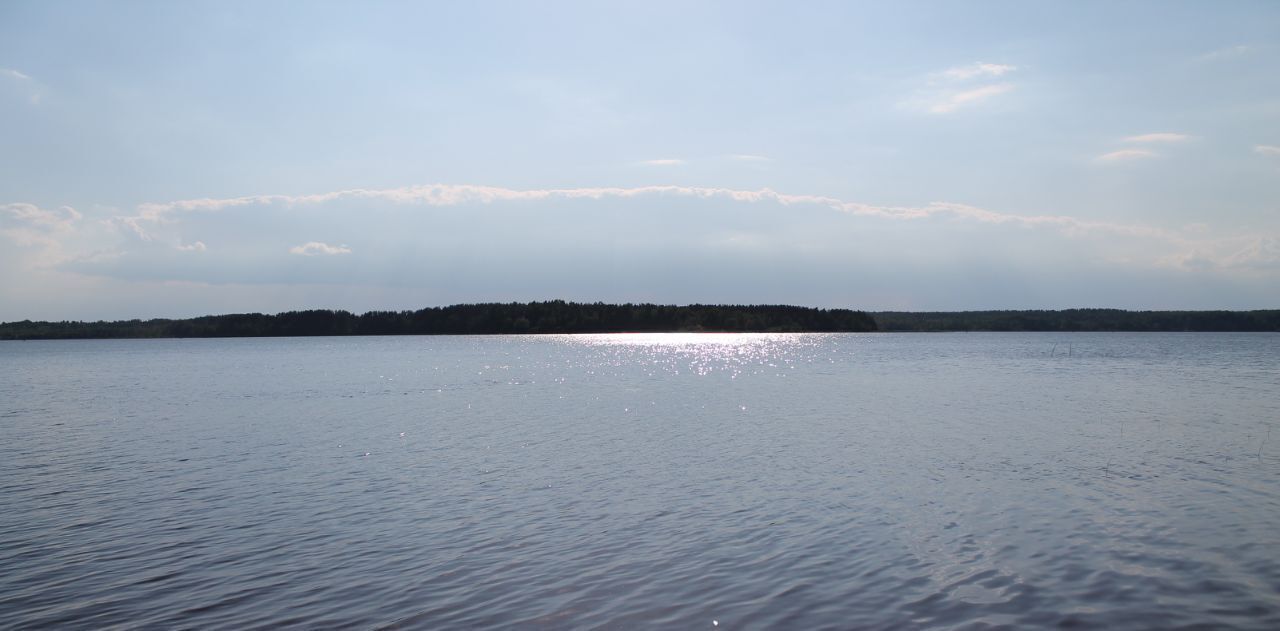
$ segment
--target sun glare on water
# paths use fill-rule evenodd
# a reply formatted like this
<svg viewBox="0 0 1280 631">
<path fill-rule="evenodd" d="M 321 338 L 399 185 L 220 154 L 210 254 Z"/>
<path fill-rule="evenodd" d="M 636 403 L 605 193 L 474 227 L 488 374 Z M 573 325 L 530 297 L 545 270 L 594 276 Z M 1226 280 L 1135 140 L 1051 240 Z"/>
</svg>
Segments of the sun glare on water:
<svg viewBox="0 0 1280 631">
<path fill-rule="evenodd" d="M 577 334 L 560 336 L 564 343 L 588 349 L 607 357 L 612 366 L 644 365 L 651 369 L 664 369 L 676 374 L 687 371 L 703 374 L 725 371 L 735 376 L 745 371 L 778 373 L 800 361 L 811 361 L 811 349 L 829 334 L 765 333 L 613 333 L 609 334 Z"/>
<path fill-rule="evenodd" d="M 779 343 L 798 336 L 798 334 L 768 333 L 610 333 L 608 334 L 574 334 L 564 336 L 567 341 L 597 346 L 619 345 L 634 346 L 682 347 L 704 345 L 731 346 L 749 346 Z"/>
</svg>

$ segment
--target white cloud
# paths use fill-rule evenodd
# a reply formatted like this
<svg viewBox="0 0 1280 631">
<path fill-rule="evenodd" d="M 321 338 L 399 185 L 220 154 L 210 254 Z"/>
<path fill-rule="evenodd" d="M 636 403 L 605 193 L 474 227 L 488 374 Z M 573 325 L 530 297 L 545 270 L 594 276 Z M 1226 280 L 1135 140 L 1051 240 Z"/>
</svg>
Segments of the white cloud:
<svg viewBox="0 0 1280 631">
<path fill-rule="evenodd" d="M 66 228 L 83 217 L 81 213 L 69 206 L 63 206 L 55 210 L 47 210 L 28 203 L 12 203 L 10 204 L 0 205 L 0 209 L 11 218 L 23 223 L 54 229 L 62 229 Z"/>
<path fill-rule="evenodd" d="M 0 76 L 4 76 L 23 81 L 30 81 L 31 77 L 19 71 L 7 68 L 0 68 Z"/>
<path fill-rule="evenodd" d="M 1104 162 L 1117 162 L 1156 157 L 1158 154 L 1151 151 L 1139 149 L 1125 149 L 1107 153 L 1097 157 L 1095 161 Z"/>
<path fill-rule="evenodd" d="M 685 160 L 681 159 L 652 159 L 641 161 L 639 164 L 647 166 L 677 166 L 685 164 Z"/>
<path fill-rule="evenodd" d="M 1003 83 L 984 86 L 969 90 L 947 93 L 929 106 L 929 111 L 936 114 L 943 114 L 952 112 L 962 107 L 979 103 L 997 95 L 1011 91 L 1014 86 L 1008 83 Z"/>
<path fill-rule="evenodd" d="M 1134 143 L 1166 143 L 1181 142 L 1190 139 L 1191 136 L 1184 134 L 1168 132 L 1162 132 L 1158 133 L 1153 133 L 1124 137 L 1122 141 Z"/>
<path fill-rule="evenodd" d="M 1268 145 L 1256 145 L 1253 150 L 1261 155 L 1276 156 L 1280 156 L 1280 146 Z"/>
<path fill-rule="evenodd" d="M 302 196 L 270 195 L 217 199 L 207 198 L 141 205 L 139 216 L 119 219 L 126 221 L 173 222 L 171 214 L 177 212 L 214 212 L 226 209 L 254 205 L 275 205 L 292 206 L 315 205 L 344 200 L 381 201 L 442 207 L 474 203 L 537 201 L 556 199 L 574 200 L 619 198 L 626 199 L 647 196 L 673 196 L 706 199 L 727 199 L 747 203 L 774 202 L 784 205 L 816 205 L 853 215 L 905 220 L 915 220 L 933 217 L 952 217 L 986 223 L 1053 227 L 1072 233 L 1098 231 L 1158 238 L 1173 238 L 1171 233 L 1162 229 L 1134 224 L 1119 224 L 1086 220 L 1060 215 L 1023 215 L 999 212 L 951 202 L 933 202 L 924 206 L 907 207 L 874 205 L 824 196 L 783 194 L 770 189 L 742 190 L 724 188 L 659 185 L 628 188 L 610 187 L 517 190 L 491 186 L 434 184 L 390 189 L 352 189 Z M 308 246 L 317 249 L 326 244 L 313 242 L 290 250 L 297 255 Z M 1144 150 L 1124 150 L 1141 154 L 1151 153 Z"/>
<path fill-rule="evenodd" d="M 0 204 L 0 236 L 18 246 L 35 248 L 37 251 L 27 263 L 47 264 L 59 259 L 62 255 L 64 241 L 74 238 L 78 229 L 83 227 L 83 215 L 73 207 L 65 206 L 54 209 L 45 209 L 29 203 Z"/>
<path fill-rule="evenodd" d="M 349 254 L 353 251 L 346 245 L 331 246 L 325 243 L 312 241 L 289 249 L 290 254 L 306 256 L 325 255 L 338 255 Z"/>
<path fill-rule="evenodd" d="M 1018 69 L 1018 67 L 1010 64 L 1000 64 L 981 62 L 968 64 L 954 67 L 929 75 L 927 79 L 928 87 L 918 92 L 916 96 L 903 103 L 906 107 L 923 110 L 935 114 L 947 114 L 967 106 L 971 106 L 1014 89 L 1014 84 L 1006 82 L 994 83 L 992 81 Z"/>
<path fill-rule="evenodd" d="M 43 87 L 38 84 L 32 77 L 18 70 L 7 68 L 0 68 L 0 78 L 5 78 L 12 81 L 15 86 L 16 91 L 20 93 L 25 93 L 30 102 L 34 105 L 39 104 L 43 96 Z"/>
<path fill-rule="evenodd" d="M 1246 45 L 1237 45 L 1224 48 L 1207 53 L 1198 57 L 1202 61 L 1217 61 L 1242 56 L 1252 51 L 1253 47 Z"/>
<path fill-rule="evenodd" d="M 951 68 L 944 71 L 940 74 L 947 79 L 957 81 L 967 80 L 976 77 L 998 77 L 1017 69 L 1016 66 L 1005 64 L 996 64 L 980 62 Z"/>
<path fill-rule="evenodd" d="M 1237 267 L 1258 270 L 1273 270 L 1280 269 L 1280 239 L 1269 236 L 1260 236 L 1247 243 L 1244 247 L 1228 256 L 1224 259 L 1223 264 L 1229 267 Z"/>
<path fill-rule="evenodd" d="M 1266 273 L 1280 270 L 1280 240 L 1273 236 L 1257 236 L 1212 240 L 1196 243 L 1190 251 L 1162 259 L 1161 264 L 1184 269 L 1199 271 L 1227 269 Z"/>
<path fill-rule="evenodd" d="M 23 267 L 41 267 L 53 273 L 141 282 L 274 283 L 428 288 L 433 291 L 462 291 L 461 299 L 522 299 L 576 290 L 582 298 L 601 298 L 609 274 L 623 274 L 622 292 L 675 287 L 688 265 L 734 260 L 759 270 L 783 261 L 799 261 L 784 276 L 849 262 L 840 252 L 863 251 L 949 270 L 945 255 L 959 232 L 985 252 L 1046 250 L 1105 266 L 1112 271 L 1155 269 L 1172 274 L 1207 273 L 1280 280 L 1273 242 L 1249 243 L 1248 234 L 1199 231 L 1054 214 L 1020 214 L 942 201 L 906 206 L 877 205 L 831 197 L 724 188 L 670 186 L 515 189 L 488 186 L 438 184 L 400 188 L 343 190 L 296 196 L 274 195 L 179 201 L 149 205 L 150 219 L 136 219 L 154 234 L 149 243 L 134 238 L 123 223 L 108 232 L 91 209 L 71 233 L 45 234 L 61 245 L 48 248 L 0 247 Z M 750 270 L 739 275 L 725 268 L 711 276 L 727 283 L 752 276 Z M 23 217 L 68 216 L 57 209 L 35 214 L 23 207 Z M 379 244 L 355 257 L 350 243 Z M 581 265 L 581 260 L 607 260 L 609 269 Z M 216 243 L 202 251 L 196 237 Z M 0 218 L 18 225 L 11 209 Z M 343 244 L 318 241 L 340 237 Z M 922 238 L 928 247 L 912 248 Z M 298 242 L 296 234 L 316 241 Z"/>
<path fill-rule="evenodd" d="M 1170 132 L 1157 132 L 1123 137 L 1122 142 L 1140 144 L 1159 144 L 1180 143 L 1188 140 L 1193 137 L 1186 134 Z M 1103 154 L 1095 158 L 1096 162 L 1110 163 L 1132 161 L 1157 157 L 1161 154 L 1145 149 L 1121 149 Z"/>
<path fill-rule="evenodd" d="M 158 219 L 139 215 L 140 216 L 116 216 L 104 221 L 104 223 L 113 228 L 118 229 L 121 227 L 125 228 L 140 240 L 146 242 L 152 241 L 152 235 L 141 225 L 143 221 L 158 221 Z"/>
</svg>

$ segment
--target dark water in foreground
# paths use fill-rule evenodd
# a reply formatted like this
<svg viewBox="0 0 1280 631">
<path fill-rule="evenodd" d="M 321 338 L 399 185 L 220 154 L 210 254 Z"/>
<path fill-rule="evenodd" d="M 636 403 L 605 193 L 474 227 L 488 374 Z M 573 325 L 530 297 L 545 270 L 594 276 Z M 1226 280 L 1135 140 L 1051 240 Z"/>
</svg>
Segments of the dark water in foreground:
<svg viewBox="0 0 1280 631">
<path fill-rule="evenodd" d="M 1280 430 L 1280 334 L 875 334 L 357 338 L 0 342 L 0 627 L 331 627 L 892 628 L 1017 626 L 1280 628 Z"/>
</svg>

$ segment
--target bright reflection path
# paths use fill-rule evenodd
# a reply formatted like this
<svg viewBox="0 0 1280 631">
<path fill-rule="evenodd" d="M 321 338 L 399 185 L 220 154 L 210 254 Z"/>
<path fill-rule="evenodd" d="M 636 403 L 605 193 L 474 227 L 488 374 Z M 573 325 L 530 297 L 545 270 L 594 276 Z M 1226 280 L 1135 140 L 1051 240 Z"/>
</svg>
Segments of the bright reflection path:
<svg viewBox="0 0 1280 631">
<path fill-rule="evenodd" d="M 796 362 L 813 362 L 820 353 L 820 344 L 832 334 L 786 333 L 625 333 L 621 334 L 581 334 L 558 336 L 569 345 L 589 347 L 598 353 L 595 360 L 602 365 L 618 367 L 642 365 L 678 374 L 688 371 L 703 375 L 720 370 L 727 370 L 735 377 L 744 371 L 776 373 L 779 368 L 792 367 Z"/>
<path fill-rule="evenodd" d="M 619 333 L 615 334 L 584 334 L 564 335 L 564 339 L 574 342 L 595 345 L 614 345 L 671 346 L 720 345 L 745 346 L 757 346 L 768 344 L 786 343 L 807 335 L 803 334 L 769 333 Z"/>
</svg>

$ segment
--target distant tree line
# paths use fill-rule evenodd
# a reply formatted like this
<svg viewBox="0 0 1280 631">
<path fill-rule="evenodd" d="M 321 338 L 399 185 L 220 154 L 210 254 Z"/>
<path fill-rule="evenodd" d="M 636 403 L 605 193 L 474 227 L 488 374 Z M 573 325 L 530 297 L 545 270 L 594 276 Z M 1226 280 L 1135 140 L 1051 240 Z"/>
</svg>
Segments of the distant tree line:
<svg viewBox="0 0 1280 631">
<path fill-rule="evenodd" d="M 1129 311 L 1114 309 L 1070 309 L 1054 311 L 1027 310 L 1019 311 L 908 312 L 877 312 L 872 314 L 881 331 L 1131 331 L 1135 332 L 1184 331 L 1211 332 L 1216 331 L 1263 332 L 1280 331 L 1280 310 L 1232 311 Z"/>
<path fill-rule="evenodd" d="M 861 332 L 877 330 L 875 321 L 864 312 L 844 309 L 820 309 L 778 305 L 687 305 L 576 303 L 557 300 L 544 302 L 465 304 L 408 311 L 372 311 L 359 315 L 340 310 L 291 311 L 272 315 L 254 313 L 204 316 L 188 319 L 164 319 L 86 322 L 76 321 L 48 322 L 21 321 L 0 324 L 0 339 L 162 338 L 300 336 L 579 333 L 636 332 Z"/>
<path fill-rule="evenodd" d="M 255 313 L 201 316 L 196 318 L 85 322 L 81 321 L 0 323 L 0 339 L 63 339 L 385 335 L 653 332 L 741 332 L 996 331 L 1235 331 L 1280 332 L 1280 310 L 1234 311 L 1129 311 L 1110 309 L 936 312 L 867 312 L 842 309 L 819 309 L 779 305 L 687 305 L 576 303 L 557 300 L 544 302 L 465 304 L 408 311 L 372 311 L 359 315 L 340 310 L 291 311 L 273 315 Z"/>
</svg>

